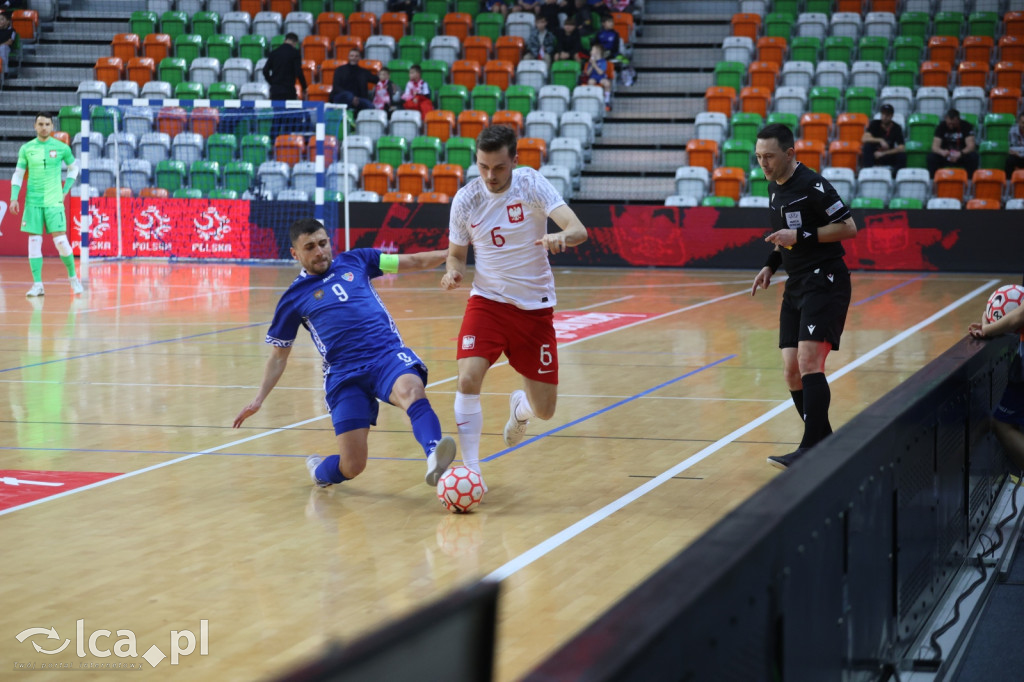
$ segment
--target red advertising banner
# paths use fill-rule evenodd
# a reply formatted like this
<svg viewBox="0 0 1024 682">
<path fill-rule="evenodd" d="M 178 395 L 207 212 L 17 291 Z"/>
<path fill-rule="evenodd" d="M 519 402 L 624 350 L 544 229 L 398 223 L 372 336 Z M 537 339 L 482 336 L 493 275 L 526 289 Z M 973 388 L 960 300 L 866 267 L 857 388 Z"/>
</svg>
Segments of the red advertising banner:
<svg viewBox="0 0 1024 682">
<path fill-rule="evenodd" d="M 9 203 L 11 188 L 11 184 L 9 179 L 0 180 L 0 256 L 27 256 L 27 236 L 21 232 L 21 216 L 13 214 L 9 209 Z M 67 196 L 65 201 L 68 229 L 68 238 L 74 248 L 75 255 L 79 254 L 78 246 L 79 242 L 78 221 L 74 218 L 80 214 L 80 203 L 78 198 Z M 43 255 L 56 257 L 58 255 L 51 239 L 43 239 Z M 23 205 L 24 199 L 24 190 L 21 199 Z"/>
</svg>

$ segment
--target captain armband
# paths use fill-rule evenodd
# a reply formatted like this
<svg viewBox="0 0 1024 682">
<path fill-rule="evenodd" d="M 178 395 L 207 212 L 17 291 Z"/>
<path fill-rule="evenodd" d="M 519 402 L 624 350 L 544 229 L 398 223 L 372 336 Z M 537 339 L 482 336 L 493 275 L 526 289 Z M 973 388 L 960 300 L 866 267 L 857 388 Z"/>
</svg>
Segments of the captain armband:
<svg viewBox="0 0 1024 682">
<path fill-rule="evenodd" d="M 380 260 L 379 267 L 383 273 L 393 274 L 398 272 L 399 268 L 399 256 L 396 254 L 382 254 L 380 256 Z"/>
<path fill-rule="evenodd" d="M 777 250 L 772 250 L 765 263 L 764 266 L 770 268 L 773 274 L 778 270 L 782 262 L 782 254 Z"/>
</svg>

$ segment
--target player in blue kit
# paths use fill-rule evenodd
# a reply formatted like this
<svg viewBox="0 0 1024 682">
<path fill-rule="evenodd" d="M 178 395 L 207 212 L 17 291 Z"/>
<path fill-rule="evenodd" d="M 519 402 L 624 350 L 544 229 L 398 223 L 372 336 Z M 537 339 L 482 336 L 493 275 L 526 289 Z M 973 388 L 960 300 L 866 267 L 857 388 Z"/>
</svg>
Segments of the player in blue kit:
<svg viewBox="0 0 1024 682">
<path fill-rule="evenodd" d="M 297 220 L 290 228 L 291 254 L 304 268 L 280 299 L 265 341 L 273 346 L 257 397 L 238 414 L 232 426 L 239 428 L 246 418 L 256 413 L 285 370 L 287 359 L 300 326 L 306 327 L 323 358 L 326 400 L 334 426 L 340 454 L 327 457 L 307 457 L 306 465 L 314 484 L 323 488 L 355 477 L 365 469 L 368 455 L 367 440 L 370 426 L 376 423 L 380 399 L 404 410 L 412 422 L 413 433 L 427 456 L 426 483 L 434 487 L 457 453 L 454 438 L 442 436 L 440 423 L 425 394 L 427 368 L 412 350 L 406 347 L 393 320 L 370 281 L 386 273 L 431 269 L 445 262 L 448 251 L 433 251 L 414 254 L 385 254 L 377 249 L 355 249 L 332 258 L 330 238 L 320 222 L 309 218 Z"/>
</svg>

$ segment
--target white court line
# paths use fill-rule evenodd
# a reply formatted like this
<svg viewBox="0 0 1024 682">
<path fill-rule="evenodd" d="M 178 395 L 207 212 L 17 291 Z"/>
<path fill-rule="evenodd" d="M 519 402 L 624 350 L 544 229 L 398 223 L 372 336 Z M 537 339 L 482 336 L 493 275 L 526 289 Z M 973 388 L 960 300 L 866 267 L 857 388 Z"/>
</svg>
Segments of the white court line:
<svg viewBox="0 0 1024 682">
<path fill-rule="evenodd" d="M 600 302 L 586 306 L 575 308 L 572 310 L 577 311 L 582 311 L 604 306 L 607 305 L 632 299 L 634 295 L 627 295 L 627 296 Z"/>
<path fill-rule="evenodd" d="M 529 565 L 598 523 L 724 447 L 785 411 L 792 409 L 790 400 L 785 400 L 771 410 L 751 421 L 652 479 L 516 557 L 486 576 L 487 580 L 501 581 Z M 926 326 L 938 320 L 980 294 L 987 294 L 998 280 L 991 280 L 922 321 L 898 334 L 830 375 L 827 379 L 832 382 L 874 358 Z"/>
</svg>

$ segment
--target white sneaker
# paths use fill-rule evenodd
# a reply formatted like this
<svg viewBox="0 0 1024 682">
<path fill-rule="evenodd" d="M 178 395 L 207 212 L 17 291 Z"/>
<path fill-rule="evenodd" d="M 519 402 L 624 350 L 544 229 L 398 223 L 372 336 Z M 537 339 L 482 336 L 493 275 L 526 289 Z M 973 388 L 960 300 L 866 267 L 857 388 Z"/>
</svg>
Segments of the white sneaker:
<svg viewBox="0 0 1024 682">
<path fill-rule="evenodd" d="M 78 276 L 76 276 L 69 278 L 70 284 L 73 294 L 79 295 L 84 293 L 83 286 Z"/>
<path fill-rule="evenodd" d="M 310 456 L 306 458 L 305 463 L 311 479 L 315 485 L 322 488 L 332 485 L 332 483 L 320 481 L 316 475 L 316 468 L 320 465 L 324 458 L 317 456 Z"/>
<path fill-rule="evenodd" d="M 433 451 L 428 454 L 427 461 L 427 472 L 425 478 L 425 483 L 431 486 L 436 486 L 442 474 L 449 468 L 455 457 L 456 451 L 456 444 L 454 439 L 449 436 L 445 436 L 438 442 Z"/>
<path fill-rule="evenodd" d="M 522 390 L 517 390 L 510 394 L 510 417 L 503 430 L 503 436 L 506 446 L 511 447 L 521 442 L 525 436 L 529 420 L 519 421 L 516 416 L 516 409 L 520 402 L 526 400 L 526 393 Z"/>
<path fill-rule="evenodd" d="M 475 472 L 479 476 L 484 489 L 484 493 L 487 493 L 489 490 L 484 480 L 479 464 L 474 465 L 465 465 L 466 467 Z"/>
<path fill-rule="evenodd" d="M 42 282 L 35 282 L 31 288 L 26 294 L 27 297 L 44 296 L 44 286 Z"/>
</svg>

